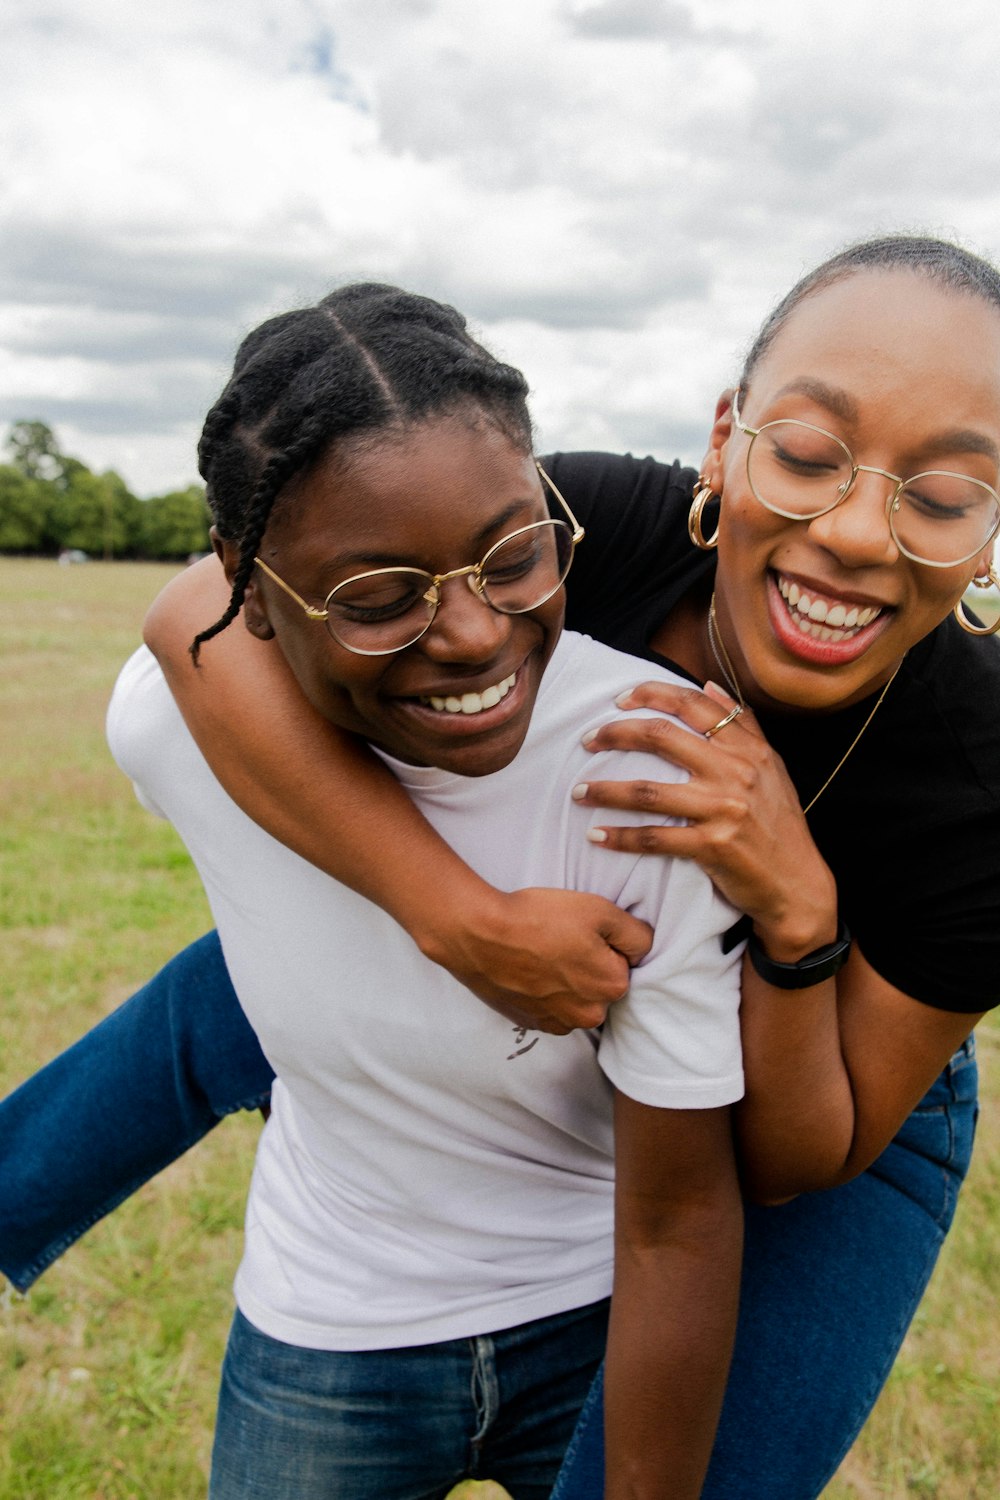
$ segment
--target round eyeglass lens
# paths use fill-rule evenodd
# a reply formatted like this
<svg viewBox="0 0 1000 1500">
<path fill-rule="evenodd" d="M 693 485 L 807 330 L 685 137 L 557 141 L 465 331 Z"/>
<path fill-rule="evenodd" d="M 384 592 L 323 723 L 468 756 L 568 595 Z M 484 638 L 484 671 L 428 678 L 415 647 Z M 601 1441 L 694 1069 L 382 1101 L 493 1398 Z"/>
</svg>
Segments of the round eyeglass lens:
<svg viewBox="0 0 1000 1500">
<path fill-rule="evenodd" d="M 565 522 L 552 520 L 533 524 L 506 537 L 487 554 L 481 566 L 479 588 L 486 600 L 497 612 L 512 614 L 527 612 L 545 602 L 560 586 L 568 573 L 574 551 L 572 532 Z"/>
<path fill-rule="evenodd" d="M 891 529 L 899 547 L 912 559 L 940 565 L 950 565 L 971 559 L 990 541 L 1000 522 L 1000 508 L 992 490 L 983 483 L 969 477 L 943 472 L 927 472 L 907 480 L 893 504 L 890 516 Z"/>
<path fill-rule="evenodd" d="M 433 618 L 435 609 L 431 575 L 415 569 L 400 568 L 379 570 L 347 580 L 332 591 L 326 602 L 328 631 L 339 643 L 361 654 L 387 654 L 411 644 L 425 632 Z"/>
<path fill-rule="evenodd" d="M 770 509 L 791 519 L 812 519 L 833 508 L 845 494 L 853 476 L 853 458 L 846 446 L 833 436 L 806 423 L 789 420 L 766 424 L 751 440 L 747 458 L 748 475 L 753 494 Z"/>
</svg>

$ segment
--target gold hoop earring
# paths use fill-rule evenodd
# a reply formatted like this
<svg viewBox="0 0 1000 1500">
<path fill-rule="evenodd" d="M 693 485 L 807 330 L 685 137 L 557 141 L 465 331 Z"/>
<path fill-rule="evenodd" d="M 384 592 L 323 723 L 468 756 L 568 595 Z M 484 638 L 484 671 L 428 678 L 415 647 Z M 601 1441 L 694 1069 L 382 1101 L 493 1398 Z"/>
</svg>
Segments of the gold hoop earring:
<svg viewBox="0 0 1000 1500">
<path fill-rule="evenodd" d="M 703 476 L 699 476 L 698 485 L 694 494 L 688 517 L 688 532 L 691 543 L 704 552 L 713 550 L 718 546 L 719 530 L 718 525 L 711 537 L 706 539 L 702 531 L 701 524 L 702 513 L 708 503 L 722 499 L 712 489 Z"/>
<path fill-rule="evenodd" d="M 955 605 L 953 612 L 958 623 L 965 632 L 975 636 L 990 636 L 1000 631 L 1000 614 L 990 626 L 980 626 L 973 623 L 965 611 L 963 599 Z M 972 584 L 979 589 L 1000 588 L 1000 579 L 991 564 L 985 578 L 973 577 Z"/>
</svg>

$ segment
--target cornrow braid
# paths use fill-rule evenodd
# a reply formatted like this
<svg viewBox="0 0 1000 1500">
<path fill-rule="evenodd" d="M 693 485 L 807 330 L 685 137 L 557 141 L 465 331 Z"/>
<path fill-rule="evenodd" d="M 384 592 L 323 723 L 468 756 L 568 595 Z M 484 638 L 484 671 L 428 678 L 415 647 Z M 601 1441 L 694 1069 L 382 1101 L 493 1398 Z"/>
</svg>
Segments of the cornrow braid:
<svg viewBox="0 0 1000 1500">
<path fill-rule="evenodd" d="M 357 282 L 334 291 L 315 306 L 272 317 L 249 334 L 240 345 L 229 382 L 206 418 L 197 453 L 215 526 L 223 539 L 238 542 L 239 556 L 229 604 L 220 619 L 196 636 L 190 651 L 196 663 L 201 645 L 225 629 L 240 612 L 259 548 L 275 506 L 291 479 L 306 472 L 339 442 L 363 433 L 390 432 L 469 405 L 478 409 L 519 448 L 532 452 L 532 428 L 526 402 L 527 384 L 521 372 L 497 360 L 472 337 L 461 314 L 448 305 L 386 285 Z"/>
<path fill-rule="evenodd" d="M 741 390 L 747 385 L 751 375 L 794 310 L 810 295 L 860 272 L 908 270 L 956 291 L 971 295 L 996 308 L 1000 308 L 1000 272 L 989 262 L 951 241 L 915 235 L 888 235 L 855 243 L 831 257 L 802 278 L 776 306 L 764 321 L 745 359 L 739 382 Z"/>
</svg>

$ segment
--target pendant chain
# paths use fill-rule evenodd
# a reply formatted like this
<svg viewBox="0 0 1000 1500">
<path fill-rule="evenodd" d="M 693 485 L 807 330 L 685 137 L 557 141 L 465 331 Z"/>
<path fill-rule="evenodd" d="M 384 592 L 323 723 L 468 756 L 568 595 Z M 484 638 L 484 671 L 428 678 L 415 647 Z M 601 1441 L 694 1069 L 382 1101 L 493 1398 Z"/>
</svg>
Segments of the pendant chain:
<svg viewBox="0 0 1000 1500">
<path fill-rule="evenodd" d="M 708 638 L 713 657 L 732 694 L 741 708 L 746 708 L 746 701 L 727 650 L 718 629 L 716 614 L 715 596 L 713 591 L 708 614 Z M 901 660 L 884 686 L 878 698 L 864 722 L 845 752 L 814 796 L 803 809 L 803 814 L 808 814 L 835 778 L 855 749 L 881 705 L 902 664 Z"/>
<path fill-rule="evenodd" d="M 724 677 L 730 691 L 742 710 L 746 707 L 745 699 L 727 651 L 719 633 L 717 624 L 715 595 L 713 591 L 710 603 L 708 618 L 708 637 L 711 650 L 717 666 Z"/>
</svg>

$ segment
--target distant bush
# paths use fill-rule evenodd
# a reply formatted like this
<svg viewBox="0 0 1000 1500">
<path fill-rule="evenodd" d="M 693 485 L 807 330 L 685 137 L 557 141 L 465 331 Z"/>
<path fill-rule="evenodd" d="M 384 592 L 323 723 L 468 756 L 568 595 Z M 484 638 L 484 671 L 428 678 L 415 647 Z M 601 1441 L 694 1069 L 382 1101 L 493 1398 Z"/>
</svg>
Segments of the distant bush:
<svg viewBox="0 0 1000 1500">
<path fill-rule="evenodd" d="M 0 466 L 0 553 L 56 555 L 77 550 L 100 558 L 180 559 L 210 550 L 209 518 L 202 487 L 193 486 L 144 501 L 134 496 L 115 470 L 96 475 L 80 461 L 60 452 L 52 430 L 41 421 L 14 422 L 5 443 L 12 462 Z"/>
</svg>

